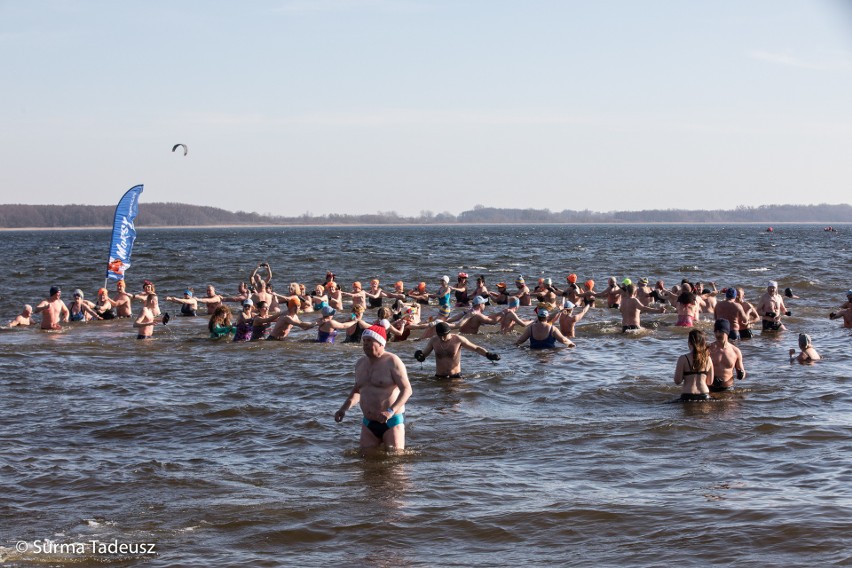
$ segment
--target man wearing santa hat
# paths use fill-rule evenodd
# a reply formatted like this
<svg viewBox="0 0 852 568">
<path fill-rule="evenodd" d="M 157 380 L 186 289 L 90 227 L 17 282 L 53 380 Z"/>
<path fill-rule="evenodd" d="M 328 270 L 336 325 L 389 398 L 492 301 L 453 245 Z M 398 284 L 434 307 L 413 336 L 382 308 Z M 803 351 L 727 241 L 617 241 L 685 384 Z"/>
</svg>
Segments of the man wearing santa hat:
<svg viewBox="0 0 852 568">
<path fill-rule="evenodd" d="M 404 419 L 405 405 L 412 392 L 405 365 L 397 355 L 385 351 L 387 336 L 385 328 L 377 324 L 365 330 L 362 336 L 362 344 L 365 355 L 355 364 L 355 384 L 347 399 L 334 415 L 335 421 L 342 422 L 346 412 L 356 404 L 360 404 L 363 413 L 360 443 L 362 449 L 378 448 L 383 442 L 387 451 L 399 451 L 405 448 L 405 434 Z"/>
</svg>

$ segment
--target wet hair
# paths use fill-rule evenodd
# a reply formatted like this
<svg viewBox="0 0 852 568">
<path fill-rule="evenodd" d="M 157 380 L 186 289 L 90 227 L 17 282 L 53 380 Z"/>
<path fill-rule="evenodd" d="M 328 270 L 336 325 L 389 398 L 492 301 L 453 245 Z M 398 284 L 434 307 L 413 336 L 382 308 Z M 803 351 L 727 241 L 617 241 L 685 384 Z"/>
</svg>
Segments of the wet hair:
<svg viewBox="0 0 852 568">
<path fill-rule="evenodd" d="M 694 304 L 696 300 L 696 296 L 692 292 L 684 291 L 677 297 L 677 302 L 681 304 L 686 305 Z"/>
<path fill-rule="evenodd" d="M 208 330 L 212 333 L 215 326 L 218 324 L 225 326 L 231 326 L 231 312 L 228 307 L 220 305 L 220 306 L 216 308 L 210 318 L 208 325 Z"/>
<path fill-rule="evenodd" d="M 381 320 L 386 319 L 390 319 L 393 315 L 390 309 L 384 306 L 383 306 L 378 309 L 377 314 L 377 319 Z"/>
<path fill-rule="evenodd" d="M 706 370 L 708 365 L 709 355 L 704 332 L 697 329 L 692 329 L 688 336 L 688 341 L 693 358 L 692 367 L 691 371 L 702 371 Z"/>
</svg>

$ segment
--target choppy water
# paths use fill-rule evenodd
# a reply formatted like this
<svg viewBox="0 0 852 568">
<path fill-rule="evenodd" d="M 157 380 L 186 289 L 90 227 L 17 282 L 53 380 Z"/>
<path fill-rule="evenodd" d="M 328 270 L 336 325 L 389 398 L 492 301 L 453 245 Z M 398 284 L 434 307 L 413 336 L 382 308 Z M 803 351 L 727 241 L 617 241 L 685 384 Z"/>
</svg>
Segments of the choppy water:
<svg viewBox="0 0 852 568">
<path fill-rule="evenodd" d="M 569 271 L 604 284 L 608 275 L 714 281 L 720 286 L 743 284 L 754 301 L 770 277 L 796 292 L 786 333 L 741 343 L 749 375 L 740 391 L 714 404 L 664 404 L 680 393 L 671 380 L 677 356 L 686 351 L 686 332 L 671 326 L 674 314 L 642 318 L 651 328 L 637 336 L 622 336 L 618 314 L 598 307 L 578 326 L 577 349 L 541 353 L 513 347 L 513 338 L 485 332 L 472 340 L 504 356 L 497 365 L 468 352 L 463 357 L 464 381 L 433 380 L 434 361 L 414 362 L 415 341 L 388 345 L 407 363 L 414 390 L 406 415 L 408 452 L 403 456 L 362 458 L 357 450 L 359 412 L 354 408 L 340 425 L 331 416 L 347 396 L 359 347 L 310 343 L 311 333 L 298 331 L 288 342 L 237 344 L 206 340 L 206 318 L 181 319 L 157 328 L 155 341 L 137 342 L 129 321 L 76 324 L 59 333 L 0 329 L 0 560 L 7 565 L 48 565 L 263 566 L 693 565 L 852 565 L 852 420 L 850 332 L 826 317 L 852 285 L 852 226 L 830 234 L 815 226 L 782 226 L 770 235 L 759 226 L 502 226 L 483 227 L 140 230 L 128 283 L 136 290 L 144 277 L 156 281 L 160 298 L 211 283 L 230 294 L 260 260 L 271 262 L 279 290 L 292 280 L 315 283 L 331 268 L 340 280 L 429 281 L 463 270 L 510 282 L 517 273 L 562 281 Z M 108 231 L 0 232 L 0 313 L 6 322 L 27 302 L 35 304 L 53 283 L 92 294 L 104 281 Z M 56 543 L 155 543 L 156 556 L 65 551 L 44 554 L 47 539 Z M 825 360 L 811 366 L 789 365 L 787 355 L 801 330 L 810 334 Z"/>
</svg>

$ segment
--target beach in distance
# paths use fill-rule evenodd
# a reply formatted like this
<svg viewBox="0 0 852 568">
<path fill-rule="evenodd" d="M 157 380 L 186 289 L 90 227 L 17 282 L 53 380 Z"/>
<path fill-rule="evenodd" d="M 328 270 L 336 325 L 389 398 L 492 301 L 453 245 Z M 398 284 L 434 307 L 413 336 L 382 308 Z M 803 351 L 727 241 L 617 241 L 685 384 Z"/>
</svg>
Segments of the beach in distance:
<svg viewBox="0 0 852 568">
<path fill-rule="evenodd" d="M 130 320 L 65 324 L 61 332 L 0 328 L 0 495 L 0 565 L 286 566 L 451 566 L 570 565 L 574 566 L 845 565 L 852 561 L 852 395 L 852 331 L 829 319 L 852 287 L 852 225 L 789 223 L 536 224 L 473 224 L 152 228 L 140 223 L 127 278 L 128 291 L 139 292 L 145 279 L 155 282 L 162 310 L 177 314 L 179 306 L 164 301 L 190 287 L 200 296 L 209 283 L 228 296 L 263 261 L 273 266 L 275 290 L 284 294 L 290 281 L 316 285 L 332 270 L 343 288 L 377 277 L 387 290 L 400 279 L 408 290 L 423 280 L 434 293 L 443 275 L 484 275 L 490 289 L 523 275 L 529 285 L 544 277 L 561 287 L 571 272 L 603 289 L 608 277 L 713 283 L 719 288 L 741 285 L 754 303 L 771 279 L 792 290 L 785 333 L 760 333 L 739 344 L 748 376 L 714 403 L 670 404 L 681 392 L 672 380 L 677 358 L 688 351 L 687 329 L 677 328 L 675 314 L 643 314 L 639 333 L 622 333 L 620 313 L 599 302 L 577 326 L 576 349 L 533 350 L 513 345 L 518 336 L 487 326 L 469 339 L 502 357 L 496 362 L 465 351 L 462 380 L 435 379 L 435 358 L 416 362 L 419 332 L 386 348 L 405 362 L 414 392 L 405 412 L 406 450 L 401 455 L 362 456 L 358 449 L 361 413 L 354 407 L 339 424 L 333 418 L 352 386 L 360 345 L 315 343 L 316 330 L 295 330 L 285 341 L 241 343 L 208 339 L 207 317 L 180 318 L 156 327 L 152 341 L 138 341 Z M 67 301 L 76 287 L 90 299 L 103 284 L 109 247 L 108 229 L 4 230 L 0 252 L 0 317 L 5 325 L 26 303 L 37 305 L 56 284 Z M 808 366 L 788 362 L 799 333 L 808 333 L 824 359 Z M 111 553 L 89 543 L 127 544 L 123 552 Z M 696 326 L 712 336 L 712 322 L 705 317 Z M 439 313 L 433 304 L 424 309 L 425 318 Z"/>
</svg>

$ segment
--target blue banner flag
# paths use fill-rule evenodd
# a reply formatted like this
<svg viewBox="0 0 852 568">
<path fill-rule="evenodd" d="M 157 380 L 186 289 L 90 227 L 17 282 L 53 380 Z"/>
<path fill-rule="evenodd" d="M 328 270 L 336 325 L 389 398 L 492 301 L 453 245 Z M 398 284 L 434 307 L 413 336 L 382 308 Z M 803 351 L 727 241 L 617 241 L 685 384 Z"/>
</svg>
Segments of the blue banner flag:
<svg viewBox="0 0 852 568">
<path fill-rule="evenodd" d="M 119 281 L 124 279 L 124 273 L 131 264 L 131 254 L 136 235 L 134 221 L 138 212 L 138 203 L 139 197 L 143 190 L 143 185 L 137 185 L 126 192 L 117 205 L 115 213 L 107 272 L 105 277 L 109 280 Z"/>
</svg>

